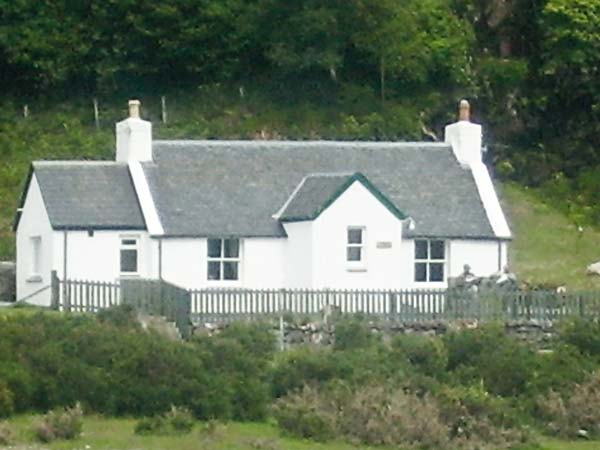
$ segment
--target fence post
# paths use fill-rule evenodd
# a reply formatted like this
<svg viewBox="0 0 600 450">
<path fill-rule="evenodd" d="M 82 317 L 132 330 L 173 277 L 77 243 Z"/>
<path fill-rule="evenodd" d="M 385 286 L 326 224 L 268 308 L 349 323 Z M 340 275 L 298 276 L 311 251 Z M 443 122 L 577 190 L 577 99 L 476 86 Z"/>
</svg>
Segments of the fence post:
<svg viewBox="0 0 600 450">
<path fill-rule="evenodd" d="M 57 274 L 56 269 L 51 272 L 51 309 L 55 310 L 59 310 L 60 294 L 60 281 Z"/>
<path fill-rule="evenodd" d="M 278 299 L 278 303 L 279 325 L 279 345 L 282 352 L 285 348 L 285 333 L 284 326 L 283 313 L 285 301 L 286 291 L 285 289 L 280 289 Z"/>
</svg>

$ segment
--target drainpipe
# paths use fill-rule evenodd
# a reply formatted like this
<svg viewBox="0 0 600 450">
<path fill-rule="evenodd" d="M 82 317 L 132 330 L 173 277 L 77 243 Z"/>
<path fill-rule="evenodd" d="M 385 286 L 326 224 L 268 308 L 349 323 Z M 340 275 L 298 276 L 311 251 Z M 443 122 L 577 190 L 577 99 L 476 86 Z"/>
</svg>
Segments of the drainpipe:
<svg viewBox="0 0 600 450">
<path fill-rule="evenodd" d="M 70 299 L 67 298 L 67 269 L 68 241 L 67 242 L 68 231 L 64 229 L 63 234 L 63 306 L 65 310 L 70 311 Z"/>
<path fill-rule="evenodd" d="M 158 277 L 161 282 L 163 278 L 162 275 L 162 238 L 159 238 L 158 241 Z"/>
</svg>

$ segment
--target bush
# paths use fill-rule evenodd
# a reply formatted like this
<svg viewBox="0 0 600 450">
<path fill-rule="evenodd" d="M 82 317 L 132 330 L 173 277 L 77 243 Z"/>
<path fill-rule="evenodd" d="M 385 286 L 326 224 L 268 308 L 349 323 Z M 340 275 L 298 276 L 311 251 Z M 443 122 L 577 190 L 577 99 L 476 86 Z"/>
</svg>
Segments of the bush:
<svg viewBox="0 0 600 450">
<path fill-rule="evenodd" d="M 444 378 L 446 371 L 446 367 L 448 363 L 448 353 L 441 339 L 415 335 L 404 335 L 396 337 L 393 341 L 392 345 L 395 352 L 403 356 L 422 373 L 425 375 L 440 378 Z"/>
<path fill-rule="evenodd" d="M 557 337 L 558 341 L 572 346 L 578 349 L 582 354 L 596 358 L 600 358 L 600 322 L 594 320 L 576 319 L 566 322 L 561 329 Z"/>
<path fill-rule="evenodd" d="M 471 385 L 483 381 L 485 389 L 491 393 L 507 397 L 524 395 L 530 390 L 532 382 L 535 380 L 538 361 L 536 354 L 527 344 L 522 343 L 507 335 L 501 326 L 491 325 L 476 329 L 450 333 L 443 338 L 445 344 L 448 351 L 448 368 L 456 381 L 465 385 Z"/>
<path fill-rule="evenodd" d="M 83 414 L 81 407 L 78 403 L 75 407 L 62 410 L 55 410 L 51 411 L 45 415 L 40 423 L 33 429 L 36 436 L 41 442 L 48 443 L 57 440 L 71 440 L 80 436 L 82 430 L 83 422 L 82 418 Z"/>
<path fill-rule="evenodd" d="M 14 411 L 14 398 L 13 394 L 5 383 L 0 379 L 0 418 L 5 418 L 10 416 Z"/>
<path fill-rule="evenodd" d="M 326 401 L 317 389 L 309 386 L 305 386 L 302 391 L 292 393 L 287 396 L 276 401 L 272 409 L 273 414 L 281 429 L 292 436 L 311 439 L 317 441 L 325 441 L 333 438 L 337 435 L 336 424 L 336 413 L 334 405 Z"/>
<path fill-rule="evenodd" d="M 576 385 L 571 394 L 567 393 L 562 396 L 552 390 L 547 396 L 539 398 L 538 403 L 539 410 L 550 432 L 567 437 L 576 437 L 579 429 L 585 429 L 590 436 L 596 438 L 600 436 L 600 371 L 596 371 L 584 382 Z"/>
<path fill-rule="evenodd" d="M 377 337 L 373 334 L 361 316 L 357 316 L 350 318 L 343 318 L 335 323 L 335 335 L 334 350 L 341 350 L 356 349 L 368 347 L 378 341 Z"/>
<path fill-rule="evenodd" d="M 189 410 L 183 408 L 171 407 L 170 411 L 162 415 L 144 418 L 138 421 L 135 426 L 134 433 L 142 435 L 177 435 L 190 433 L 194 425 L 194 420 Z"/>
<path fill-rule="evenodd" d="M 96 316 L 98 321 L 101 323 L 106 323 L 120 328 L 139 329 L 140 325 L 136 317 L 136 310 L 132 305 L 124 304 L 116 305 L 99 311 Z"/>
<path fill-rule="evenodd" d="M 12 443 L 13 439 L 13 434 L 11 430 L 8 425 L 8 424 L 0 422 L 0 446 L 8 446 Z"/>
<path fill-rule="evenodd" d="M 276 356 L 272 369 L 270 377 L 273 397 L 278 398 L 294 391 L 299 390 L 305 385 L 321 384 L 326 382 L 335 378 L 344 378 L 348 376 L 348 369 L 337 363 L 338 359 L 334 357 L 331 351 L 327 349 L 304 346 L 299 346 Z"/>
</svg>

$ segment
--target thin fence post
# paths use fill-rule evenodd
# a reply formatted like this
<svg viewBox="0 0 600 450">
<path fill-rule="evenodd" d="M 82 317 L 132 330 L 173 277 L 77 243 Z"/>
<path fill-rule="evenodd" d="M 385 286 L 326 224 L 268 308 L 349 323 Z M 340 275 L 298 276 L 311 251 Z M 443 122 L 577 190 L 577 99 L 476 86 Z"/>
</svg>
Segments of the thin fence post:
<svg viewBox="0 0 600 450">
<path fill-rule="evenodd" d="M 166 98 L 163 94 L 163 96 L 161 96 L 161 114 L 162 122 L 163 124 L 167 124 L 167 113 L 166 102 Z"/>
<path fill-rule="evenodd" d="M 279 342 L 281 351 L 285 350 L 285 333 L 284 326 L 283 313 L 285 302 L 286 290 L 281 288 L 280 293 L 278 300 L 279 306 L 278 304 L 279 320 Z"/>
<path fill-rule="evenodd" d="M 51 309 L 55 310 L 59 310 L 60 294 L 60 281 L 57 274 L 56 269 L 51 272 Z"/>
<path fill-rule="evenodd" d="M 97 98 L 94 98 L 93 101 L 94 119 L 95 127 L 98 129 L 100 127 L 99 120 L 99 111 L 98 102 Z"/>
</svg>

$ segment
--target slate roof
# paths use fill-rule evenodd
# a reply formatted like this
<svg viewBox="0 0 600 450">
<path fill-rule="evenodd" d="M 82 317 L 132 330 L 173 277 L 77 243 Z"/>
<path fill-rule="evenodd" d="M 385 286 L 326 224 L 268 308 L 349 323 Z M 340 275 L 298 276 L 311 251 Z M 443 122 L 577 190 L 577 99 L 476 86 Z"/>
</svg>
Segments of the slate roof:
<svg viewBox="0 0 600 450">
<path fill-rule="evenodd" d="M 287 201 L 278 217 L 282 222 L 295 221 L 314 220 L 348 188 L 357 180 L 361 183 L 397 217 L 402 220 L 407 217 L 362 174 L 358 172 L 353 174 L 338 173 L 320 174 L 311 174 L 303 179 Z"/>
<path fill-rule="evenodd" d="M 73 162 L 56 162 L 42 161 L 33 163 L 33 171 L 39 184 L 50 221 L 54 229 L 145 229 L 145 224 L 127 165 L 113 162 L 93 162 L 89 161 Z"/>
<path fill-rule="evenodd" d="M 283 237 L 285 232 L 280 222 L 273 217 L 282 207 L 301 181 L 309 174 L 334 172 L 347 173 L 361 172 L 398 209 L 414 220 L 416 226 L 410 232 L 411 236 L 436 237 L 495 238 L 470 170 L 461 168 L 448 144 L 434 143 L 370 143 L 323 141 L 154 141 L 153 146 L 153 163 L 142 163 L 166 236 Z"/>
</svg>

